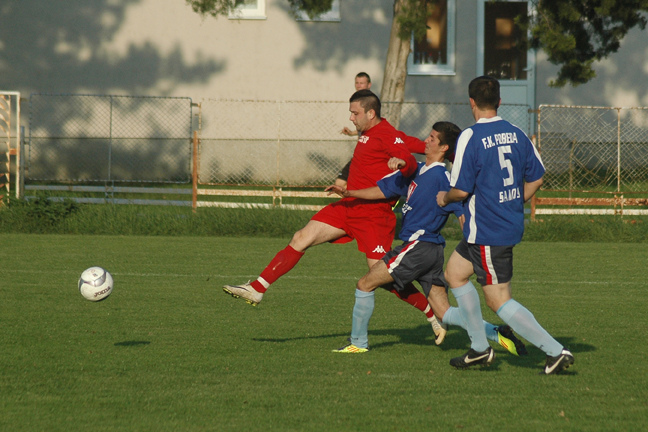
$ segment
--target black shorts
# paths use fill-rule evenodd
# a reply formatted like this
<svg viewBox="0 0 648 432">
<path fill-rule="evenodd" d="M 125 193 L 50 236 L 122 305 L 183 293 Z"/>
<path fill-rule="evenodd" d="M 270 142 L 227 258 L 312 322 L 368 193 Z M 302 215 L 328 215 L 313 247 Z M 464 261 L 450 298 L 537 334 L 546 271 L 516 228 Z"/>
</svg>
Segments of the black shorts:
<svg viewBox="0 0 648 432">
<path fill-rule="evenodd" d="M 425 293 L 426 297 L 428 296 L 432 285 L 447 287 L 443 272 L 444 256 L 444 246 L 419 240 L 410 242 L 403 243 L 387 253 L 382 259 L 385 263 L 389 272 L 393 278 L 395 288 L 400 291 L 408 284 L 416 280 L 419 282 Z"/>
<path fill-rule="evenodd" d="M 454 251 L 472 263 L 478 282 L 482 285 L 492 285 L 506 283 L 512 279 L 513 271 L 513 249 L 514 245 L 508 246 L 489 246 L 474 244 L 470 244 L 463 238 Z"/>
</svg>

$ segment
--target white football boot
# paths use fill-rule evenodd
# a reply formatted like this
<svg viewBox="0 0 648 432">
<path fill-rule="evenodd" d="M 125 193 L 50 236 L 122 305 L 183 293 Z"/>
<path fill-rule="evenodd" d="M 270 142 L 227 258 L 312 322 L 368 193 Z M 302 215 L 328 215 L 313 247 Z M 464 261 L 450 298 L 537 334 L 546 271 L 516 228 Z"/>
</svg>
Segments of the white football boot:
<svg viewBox="0 0 648 432">
<path fill-rule="evenodd" d="M 223 287 L 223 291 L 235 298 L 243 298 L 249 305 L 255 306 L 260 303 L 263 297 L 263 293 L 257 291 L 253 288 L 249 282 L 248 283 L 236 286 L 226 285 Z"/>
<path fill-rule="evenodd" d="M 440 323 L 436 318 L 436 316 L 432 316 L 431 318 L 428 318 L 428 323 L 429 321 L 435 334 L 435 341 L 436 345 L 440 345 L 444 340 L 447 333 L 447 325 Z"/>
</svg>

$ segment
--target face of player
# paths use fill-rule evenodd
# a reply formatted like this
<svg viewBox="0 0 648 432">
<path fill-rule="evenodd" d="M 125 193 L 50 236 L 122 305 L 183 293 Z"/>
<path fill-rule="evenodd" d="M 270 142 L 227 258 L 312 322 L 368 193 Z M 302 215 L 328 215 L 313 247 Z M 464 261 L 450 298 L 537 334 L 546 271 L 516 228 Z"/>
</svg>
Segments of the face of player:
<svg viewBox="0 0 648 432">
<path fill-rule="evenodd" d="M 357 91 L 365 89 L 370 89 L 371 87 L 371 83 L 369 83 L 367 78 L 365 77 L 356 77 L 355 80 L 355 87 L 356 91 Z"/>
<path fill-rule="evenodd" d="M 369 125 L 372 120 L 374 116 L 374 112 L 375 111 L 371 110 L 367 113 L 358 101 L 357 101 L 350 104 L 350 109 L 351 114 L 349 119 L 356 127 L 359 132 L 363 132 L 369 129 Z"/>
<path fill-rule="evenodd" d="M 440 133 L 435 130 L 432 130 L 429 136 L 424 140 L 425 144 L 425 152 L 426 156 L 436 155 L 440 155 L 444 150 L 445 145 L 442 145 L 440 139 Z"/>
</svg>

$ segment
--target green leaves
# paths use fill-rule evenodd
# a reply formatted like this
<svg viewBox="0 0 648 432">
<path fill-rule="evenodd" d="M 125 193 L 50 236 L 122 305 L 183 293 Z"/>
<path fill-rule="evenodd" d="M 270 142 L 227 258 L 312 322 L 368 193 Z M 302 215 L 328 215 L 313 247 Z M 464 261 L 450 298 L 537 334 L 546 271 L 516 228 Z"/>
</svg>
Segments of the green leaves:
<svg viewBox="0 0 648 432">
<path fill-rule="evenodd" d="M 648 0 L 587 0 L 575 1 L 553 0 L 534 0 L 535 11 L 529 18 L 528 24 L 531 34 L 530 44 L 532 48 L 543 49 L 548 56 L 549 62 L 560 66 L 557 79 L 549 83 L 554 87 L 562 87 L 568 84 L 575 86 L 588 82 L 597 75 L 591 66 L 596 62 L 605 58 L 619 49 L 621 40 L 635 27 L 645 28 L 647 20 L 643 12 L 648 11 Z"/>
</svg>

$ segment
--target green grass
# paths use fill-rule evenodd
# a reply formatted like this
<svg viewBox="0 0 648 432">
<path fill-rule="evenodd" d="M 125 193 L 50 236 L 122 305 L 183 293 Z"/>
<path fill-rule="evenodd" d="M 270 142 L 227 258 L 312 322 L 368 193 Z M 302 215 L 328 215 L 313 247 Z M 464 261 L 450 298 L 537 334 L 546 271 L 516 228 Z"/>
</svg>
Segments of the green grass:
<svg viewBox="0 0 648 432">
<path fill-rule="evenodd" d="M 0 204 L 0 233 L 138 235 L 198 236 L 250 236 L 291 238 L 292 234 L 307 224 L 314 212 L 289 210 L 278 208 L 269 210 L 255 209 L 198 208 L 195 213 L 188 207 L 77 204 L 71 201 L 63 202 L 52 202 L 43 197 L 29 202 L 12 200 L 6 205 Z M 549 216 L 541 215 L 536 223 L 527 223 L 524 241 L 548 241 L 642 243 L 648 242 L 648 216 Z M 442 233 L 447 240 L 458 240 L 463 237 L 456 219 L 452 214 Z M 400 211 L 396 216 L 400 221 Z"/>
<path fill-rule="evenodd" d="M 350 331 L 354 283 L 365 271 L 364 257 L 352 245 L 321 245 L 310 250 L 296 268 L 271 287 L 262 304 L 255 308 L 222 293 L 220 286 L 252 279 L 288 240 L 263 238 L 165 237 L 0 234 L 0 430 L 14 431 L 210 431 L 387 431 L 402 430 L 529 431 L 581 431 L 646 430 L 648 426 L 648 349 L 645 342 L 646 316 L 645 246 L 641 244 L 523 243 L 515 249 L 514 294 L 558 340 L 572 349 L 577 363 L 559 376 L 538 376 L 545 354 L 531 346 L 529 357 L 516 358 L 497 345 L 497 359 L 491 368 L 457 371 L 447 365 L 450 358 L 464 353 L 470 345 L 465 331 L 453 328 L 441 347 L 434 346 L 431 329 L 421 314 L 385 291 L 377 292 L 376 309 L 370 325 L 370 353 L 362 355 L 338 355 L 329 351 L 343 345 Z M 95 264 L 109 268 L 115 279 L 115 290 L 107 300 L 94 303 L 82 299 L 75 284 L 82 270 Z M 487 309 L 483 317 L 497 324 L 502 321 Z"/>
</svg>

